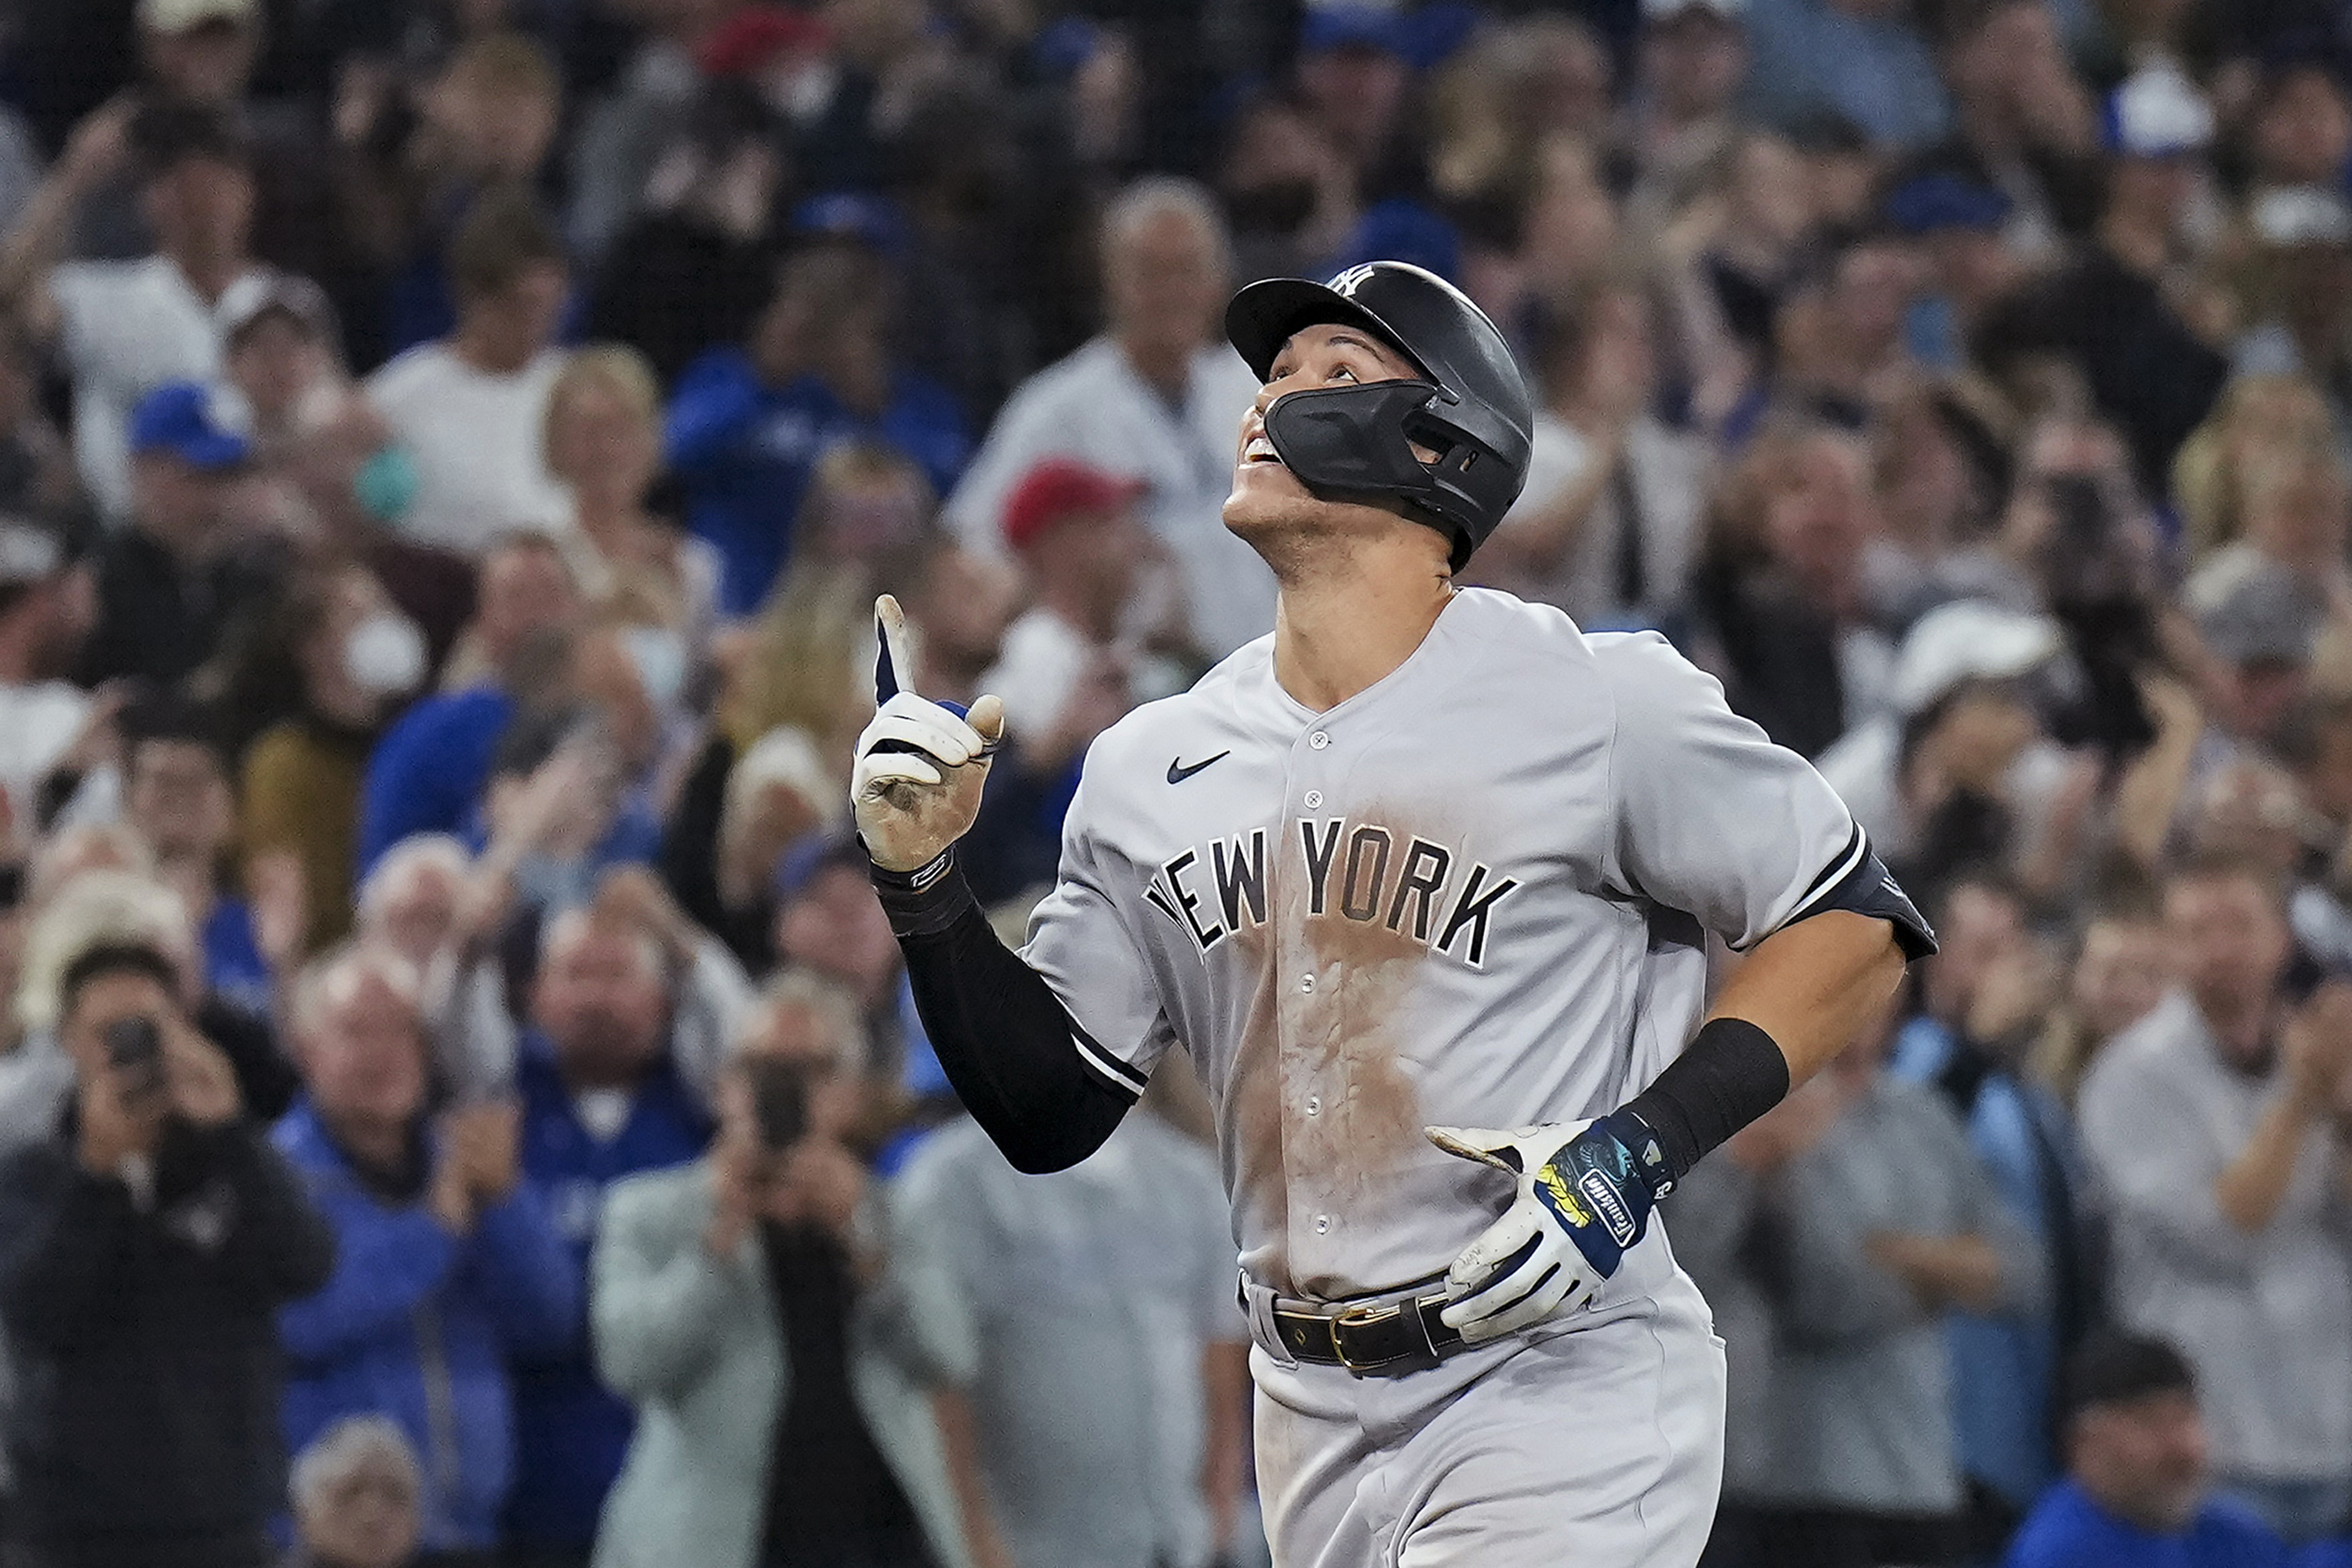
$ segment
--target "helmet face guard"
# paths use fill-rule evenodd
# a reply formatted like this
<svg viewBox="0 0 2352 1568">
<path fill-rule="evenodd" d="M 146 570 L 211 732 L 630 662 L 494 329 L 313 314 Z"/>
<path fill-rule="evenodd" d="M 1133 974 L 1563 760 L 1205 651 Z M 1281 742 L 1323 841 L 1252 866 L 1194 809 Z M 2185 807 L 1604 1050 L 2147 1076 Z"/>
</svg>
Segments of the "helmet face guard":
<svg viewBox="0 0 2352 1568">
<path fill-rule="evenodd" d="M 1226 335 L 1263 383 L 1286 341 L 1306 326 L 1327 324 L 1362 329 L 1400 352 L 1418 372 L 1412 379 L 1305 389 L 1283 394 L 1267 408 L 1264 426 L 1277 453 L 1310 492 L 1321 498 L 1388 505 L 1451 536 L 1456 570 L 1500 524 L 1520 492 L 1532 454 L 1534 403 L 1503 336 L 1473 302 L 1440 277 L 1406 263 L 1382 261 L 1351 267 L 1327 284 L 1294 278 L 1261 280 L 1241 290 L 1227 307 Z M 1427 462 L 1414 454 L 1415 445 L 1436 455 Z"/>
<path fill-rule="evenodd" d="M 1432 406 L 1445 397 L 1441 388 L 1425 380 L 1401 380 L 1286 392 L 1269 406 L 1264 420 L 1266 434 L 1281 462 L 1318 499 L 1383 504 L 1403 500 L 1416 518 L 1453 537 L 1452 565 L 1458 571 L 1478 542 L 1473 521 L 1495 503 L 1486 492 L 1502 485 L 1516 493 L 1516 476 L 1457 426 L 1438 416 Z M 1423 461 L 1413 450 L 1415 443 L 1438 453 L 1435 461 Z"/>
</svg>

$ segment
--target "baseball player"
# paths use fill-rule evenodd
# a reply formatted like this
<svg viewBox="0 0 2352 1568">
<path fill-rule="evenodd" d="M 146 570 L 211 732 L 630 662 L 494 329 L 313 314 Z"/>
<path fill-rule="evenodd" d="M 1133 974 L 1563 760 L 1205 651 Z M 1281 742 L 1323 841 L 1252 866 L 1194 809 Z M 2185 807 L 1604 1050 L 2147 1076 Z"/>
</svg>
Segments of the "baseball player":
<svg viewBox="0 0 2352 1568">
<path fill-rule="evenodd" d="M 1709 1532 L 1720 1471 L 1724 1369 L 1704 1301 L 1677 1265 L 1653 1209 L 1692 1164 L 1832 1058 L 1933 939 L 1823 780 L 1725 706 L 1719 687 L 1654 634 L 1584 634 L 1561 612 L 1451 580 L 1517 497 L 1529 461 L 1532 401 L 1501 334 L 1466 296 L 1422 269 L 1383 261 L 1332 279 L 1260 281 L 1232 299 L 1226 331 L 1264 386 L 1240 431 L 1226 524 L 1265 558 L 1281 584 L 1278 625 L 1176 697 L 1137 708 L 1093 745 L 1067 818 L 1059 876 L 1017 955 L 997 942 L 955 866 L 1003 721 L 988 696 L 963 715 L 898 688 L 908 662 L 896 605 L 881 602 L 880 711 L 861 740 L 852 786 L 856 815 L 933 1044 L 965 1103 L 1016 1166 L 1042 1172 L 1078 1162 L 1104 1140 L 1170 1046 L 1183 1042 L 1213 1098 L 1252 1337 L 1260 1491 L 1280 1568 L 1576 1563 L 1581 1568 L 1691 1568 Z M 1702 1024 L 1708 931 L 1747 954 Z"/>
</svg>

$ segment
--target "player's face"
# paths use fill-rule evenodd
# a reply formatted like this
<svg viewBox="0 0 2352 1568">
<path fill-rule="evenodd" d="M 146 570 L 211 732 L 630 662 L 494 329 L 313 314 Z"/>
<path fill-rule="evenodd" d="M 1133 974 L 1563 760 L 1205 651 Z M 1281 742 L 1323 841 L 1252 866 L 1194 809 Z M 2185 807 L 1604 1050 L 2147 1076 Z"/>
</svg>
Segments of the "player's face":
<svg viewBox="0 0 2352 1568">
<path fill-rule="evenodd" d="M 1292 337 L 1269 366 L 1269 377 L 1243 422 L 1238 436 L 1236 479 L 1223 512 L 1228 526 L 1246 538 L 1257 531 L 1295 523 L 1342 509 L 1359 512 L 1377 510 L 1316 499 L 1281 462 L 1264 430 L 1265 414 L 1276 399 L 1291 391 L 1417 378 L 1417 370 L 1402 354 L 1358 326 L 1326 325 L 1305 327 Z"/>
</svg>

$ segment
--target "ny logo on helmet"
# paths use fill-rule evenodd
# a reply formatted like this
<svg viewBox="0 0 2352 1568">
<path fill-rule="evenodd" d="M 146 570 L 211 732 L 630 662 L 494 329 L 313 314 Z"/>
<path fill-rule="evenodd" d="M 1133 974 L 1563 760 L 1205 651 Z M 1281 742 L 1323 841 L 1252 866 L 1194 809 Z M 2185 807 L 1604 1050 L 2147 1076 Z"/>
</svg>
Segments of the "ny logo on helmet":
<svg viewBox="0 0 2352 1568">
<path fill-rule="evenodd" d="M 1375 268 L 1374 263 L 1360 263 L 1344 271 L 1332 279 L 1327 286 L 1335 293 L 1343 296 L 1351 296 L 1361 284 L 1374 275 Z"/>
</svg>

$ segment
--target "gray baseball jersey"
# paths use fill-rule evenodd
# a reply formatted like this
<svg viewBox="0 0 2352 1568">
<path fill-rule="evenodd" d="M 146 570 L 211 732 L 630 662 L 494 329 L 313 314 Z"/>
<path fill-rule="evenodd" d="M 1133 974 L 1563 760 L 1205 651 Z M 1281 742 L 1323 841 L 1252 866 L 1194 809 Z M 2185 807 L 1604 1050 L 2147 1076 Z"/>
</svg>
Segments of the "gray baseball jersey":
<svg viewBox="0 0 2352 1568">
<path fill-rule="evenodd" d="M 1427 1144 L 1425 1123 L 1509 1128 L 1599 1116 L 1645 1086 L 1685 1043 L 1703 1008 L 1707 930 L 1743 949 L 1807 911 L 1867 856 L 1851 816 L 1810 766 L 1727 709 L 1719 686 L 1654 634 L 1584 634 L 1559 611 L 1482 589 L 1457 593 L 1412 657 L 1372 689 L 1320 715 L 1294 701 L 1274 679 L 1270 637 L 1245 646 L 1184 694 L 1138 708 L 1096 741 L 1066 822 L 1059 884 L 1036 911 L 1025 951 L 1083 1033 L 1077 1048 L 1092 1070 L 1132 1094 L 1177 1041 L 1192 1054 L 1218 1115 L 1221 1165 L 1245 1273 L 1271 1291 L 1330 1300 L 1382 1291 L 1438 1275 L 1497 1212 L 1498 1177 Z M 1656 1234 L 1634 1250 L 1665 1256 Z"/>
</svg>

